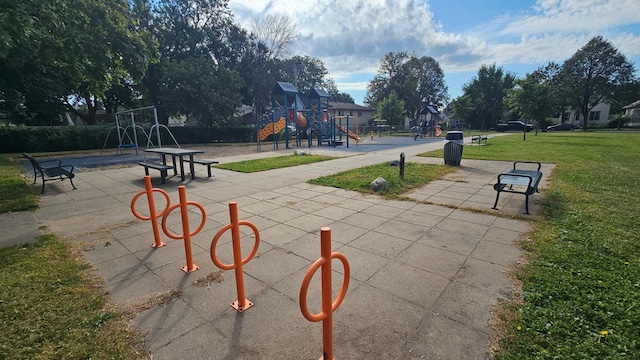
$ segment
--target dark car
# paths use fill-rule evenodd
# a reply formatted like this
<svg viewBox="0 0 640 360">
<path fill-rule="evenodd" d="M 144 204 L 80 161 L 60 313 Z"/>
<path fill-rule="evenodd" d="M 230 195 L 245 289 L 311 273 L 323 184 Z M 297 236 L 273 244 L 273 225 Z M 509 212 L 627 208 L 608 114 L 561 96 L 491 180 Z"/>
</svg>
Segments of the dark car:
<svg viewBox="0 0 640 360">
<path fill-rule="evenodd" d="M 496 128 L 496 131 L 500 132 L 515 131 L 523 131 L 526 129 L 527 132 L 529 132 L 533 129 L 533 125 L 531 124 L 526 124 L 525 122 L 521 121 L 510 121 L 506 124 L 498 124 Z"/>
<path fill-rule="evenodd" d="M 571 131 L 578 130 L 580 127 L 577 125 L 569 123 L 563 123 L 559 124 L 550 126 L 547 127 L 547 131 Z"/>
</svg>

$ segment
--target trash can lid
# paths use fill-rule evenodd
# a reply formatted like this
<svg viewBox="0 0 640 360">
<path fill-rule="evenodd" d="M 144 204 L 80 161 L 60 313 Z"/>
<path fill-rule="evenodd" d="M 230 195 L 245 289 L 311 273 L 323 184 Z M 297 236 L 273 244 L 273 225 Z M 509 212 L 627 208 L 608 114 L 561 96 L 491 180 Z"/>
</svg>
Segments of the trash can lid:
<svg viewBox="0 0 640 360">
<path fill-rule="evenodd" d="M 461 131 L 449 131 L 446 136 L 446 140 L 463 140 L 463 132 Z"/>
</svg>

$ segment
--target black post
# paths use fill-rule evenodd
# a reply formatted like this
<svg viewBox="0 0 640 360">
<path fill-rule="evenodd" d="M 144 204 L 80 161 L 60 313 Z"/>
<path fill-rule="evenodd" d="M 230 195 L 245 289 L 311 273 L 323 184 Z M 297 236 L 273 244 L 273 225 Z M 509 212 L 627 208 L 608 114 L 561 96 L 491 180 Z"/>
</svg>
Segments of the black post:
<svg viewBox="0 0 640 360">
<path fill-rule="evenodd" d="M 400 155 L 399 174 L 400 180 L 404 181 L 404 173 L 405 159 L 405 155 L 403 151 Z"/>
</svg>

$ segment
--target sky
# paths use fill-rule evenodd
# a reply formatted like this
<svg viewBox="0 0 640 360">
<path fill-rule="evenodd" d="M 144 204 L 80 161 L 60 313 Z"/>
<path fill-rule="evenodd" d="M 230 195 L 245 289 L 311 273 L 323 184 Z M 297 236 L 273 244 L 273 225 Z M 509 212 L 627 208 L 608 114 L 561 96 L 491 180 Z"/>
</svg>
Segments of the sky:
<svg viewBox="0 0 640 360">
<path fill-rule="evenodd" d="M 291 54 L 320 58 L 337 85 L 339 91 L 349 93 L 357 104 L 363 105 L 367 85 L 377 73 L 381 61 L 386 53 L 405 51 L 416 55 L 433 57 L 443 70 L 451 99 L 463 95 L 462 85 L 473 80 L 482 64 L 499 66 L 521 78 L 552 61 L 562 64 L 592 38 L 599 35 L 606 39 L 639 68 L 640 64 L 640 0 L 343 0 L 230 0 L 229 5 L 238 24 L 249 30 L 252 18 L 277 13 L 287 13 L 295 23 L 299 36 Z"/>
</svg>

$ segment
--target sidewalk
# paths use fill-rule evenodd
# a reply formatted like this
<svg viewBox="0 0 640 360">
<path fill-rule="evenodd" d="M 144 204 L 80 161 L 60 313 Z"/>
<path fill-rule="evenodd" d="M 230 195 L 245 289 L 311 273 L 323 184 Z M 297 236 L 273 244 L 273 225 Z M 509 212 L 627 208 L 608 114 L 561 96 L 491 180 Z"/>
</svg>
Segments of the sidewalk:
<svg viewBox="0 0 640 360">
<path fill-rule="evenodd" d="M 407 161 L 443 164 L 442 159 L 415 157 L 419 153 L 442 147 L 440 142 L 366 153 L 311 149 L 312 154 L 344 155 L 336 160 L 246 175 L 213 168 L 214 178 L 205 178 L 205 167 L 196 167 L 197 179 L 180 183 L 176 177 L 159 186 L 159 176 L 153 176 L 154 185 L 168 192 L 173 205 L 178 202 L 178 185 L 185 185 L 188 200 L 201 203 L 208 215 L 203 230 L 191 238 L 193 261 L 200 269 L 187 275 L 180 269 L 186 265 L 184 243 L 161 235 L 167 246 L 154 250 L 151 224 L 134 218 L 129 207 L 134 194 L 143 189 L 142 168 L 136 167 L 79 173 L 74 182 L 79 189 L 71 191 L 66 182 L 49 186 L 34 219 L 15 214 L 0 215 L 0 229 L 5 229 L 20 216 L 26 232 L 20 236 L 27 240 L 41 224 L 68 241 L 84 243 L 87 258 L 105 280 L 104 288 L 119 306 L 139 308 L 154 301 L 161 304 L 140 312 L 132 326 L 148 333 L 146 340 L 154 359 L 318 359 L 322 354 L 322 323 L 311 323 L 301 315 L 298 300 L 302 279 L 308 268 L 320 255 L 320 227 L 331 227 L 333 249 L 346 255 L 352 273 L 347 295 L 333 317 L 335 359 L 486 359 L 490 332 L 488 323 L 493 305 L 509 297 L 515 285 L 504 275 L 510 263 L 517 262 L 521 253 L 514 241 L 529 228 L 529 221 L 513 220 L 500 214 L 515 215 L 524 213 L 524 195 L 501 194 L 498 213 L 478 213 L 462 209 L 490 209 L 496 197 L 492 187 L 498 173 L 508 171 L 513 164 L 506 162 L 463 160 L 459 170 L 408 195 L 412 199 L 423 202 L 384 200 L 377 196 L 307 184 L 306 180 L 353 168 L 394 160 L 404 151 Z M 250 221 L 259 229 L 260 243 L 257 255 L 243 266 L 246 296 L 255 306 L 240 314 L 228 305 L 237 299 L 234 271 L 221 271 L 211 262 L 210 245 L 218 230 L 229 222 L 229 201 L 238 203 L 239 219 Z M 223 262 L 232 263 L 231 232 L 224 233 L 216 251 Z M 319 312 L 320 273 L 316 274 L 310 286 L 308 300 L 312 313 Z M 343 271 L 339 261 L 332 262 L 334 297 L 342 284 Z M 245 257 L 255 241 L 250 228 L 243 226 L 242 246 Z M 182 232 L 179 214 L 173 212 L 167 220 L 168 228 L 178 234 Z M 188 218 L 193 230 L 201 222 L 201 214 L 194 206 Z M 540 209 L 540 193 L 531 197 L 530 210 L 535 215 Z M 293 153 L 293 149 L 255 154 L 261 157 Z M 252 156 L 221 158 L 221 162 L 235 162 Z M 544 165 L 542 188 L 552 168 Z M 164 197 L 155 197 L 159 212 L 164 206 Z M 145 197 L 137 205 L 140 212 L 146 213 Z"/>
</svg>

